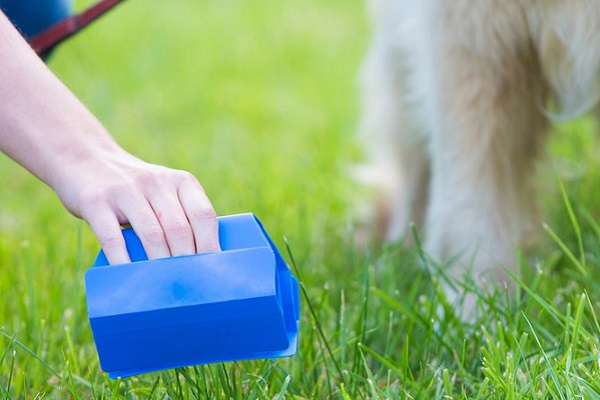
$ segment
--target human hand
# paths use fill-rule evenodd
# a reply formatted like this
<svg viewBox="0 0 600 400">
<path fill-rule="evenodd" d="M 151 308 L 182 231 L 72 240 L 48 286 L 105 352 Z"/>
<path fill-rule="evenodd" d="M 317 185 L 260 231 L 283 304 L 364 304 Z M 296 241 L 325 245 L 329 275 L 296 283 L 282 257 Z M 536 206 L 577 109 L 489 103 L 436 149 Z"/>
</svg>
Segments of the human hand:
<svg viewBox="0 0 600 400">
<path fill-rule="evenodd" d="M 190 173 L 147 163 L 123 151 L 119 151 L 78 161 L 76 165 L 68 167 L 69 175 L 53 186 L 64 205 L 71 213 L 86 220 L 98 239 L 110 264 L 126 263 L 130 261 L 120 227 L 124 224 L 130 224 L 140 239 L 150 259 L 206 252 L 220 251 L 219 245 L 216 214 L 200 183 Z"/>
<path fill-rule="evenodd" d="M 86 220 L 94 232 L 111 264 L 130 262 L 120 226 L 129 223 L 139 236 L 150 259 L 219 250 L 216 214 L 200 183 L 189 173 L 147 163 L 129 154 L 118 145 L 103 126 L 63 83 L 57 78 L 37 56 L 6 17 L 0 11 L 0 59 L 2 63 L 0 70 L 0 98 L 5 100 L 0 108 L 0 150 L 12 158 L 54 189 L 69 212 Z"/>
</svg>

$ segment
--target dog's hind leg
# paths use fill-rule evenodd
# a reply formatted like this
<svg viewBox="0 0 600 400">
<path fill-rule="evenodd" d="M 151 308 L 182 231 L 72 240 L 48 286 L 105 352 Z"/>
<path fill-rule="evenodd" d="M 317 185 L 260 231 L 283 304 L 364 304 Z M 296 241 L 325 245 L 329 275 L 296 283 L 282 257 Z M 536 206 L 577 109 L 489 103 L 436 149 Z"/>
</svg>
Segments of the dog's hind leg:
<svg viewBox="0 0 600 400">
<path fill-rule="evenodd" d="M 455 257 L 454 262 L 447 265 L 447 273 L 450 278 L 462 280 L 463 274 L 469 269 L 474 280 L 482 289 L 488 282 L 495 286 L 504 281 L 510 286 L 512 281 L 504 268 L 514 271 L 516 247 L 522 245 L 537 222 L 537 211 L 533 179 L 536 155 L 540 152 L 546 129 L 546 119 L 540 111 L 540 105 L 545 95 L 545 85 L 540 77 L 538 61 L 527 40 L 518 37 L 519 27 L 512 26 L 514 18 L 510 22 L 502 21 L 502 12 L 487 16 L 475 15 L 474 20 L 469 21 L 467 12 L 446 16 L 440 24 L 437 71 L 439 86 L 438 120 L 433 126 L 431 141 L 432 159 L 432 180 L 426 228 L 426 248 L 433 257 L 444 263 Z M 469 297 L 464 306 L 468 314 L 474 306 L 474 297 Z M 450 299 L 459 294 L 447 289 Z"/>
</svg>

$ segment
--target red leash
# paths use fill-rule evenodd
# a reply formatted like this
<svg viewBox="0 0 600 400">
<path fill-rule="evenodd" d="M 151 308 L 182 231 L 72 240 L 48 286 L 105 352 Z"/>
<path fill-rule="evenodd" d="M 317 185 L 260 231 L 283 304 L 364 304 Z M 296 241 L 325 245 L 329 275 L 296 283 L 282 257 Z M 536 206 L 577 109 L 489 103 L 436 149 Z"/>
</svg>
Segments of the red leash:
<svg viewBox="0 0 600 400">
<path fill-rule="evenodd" d="M 58 44 L 72 36 L 81 30 L 118 4 L 124 0 L 100 0 L 99 2 L 82 12 L 71 16 L 53 25 L 30 39 L 29 43 L 38 55 L 42 56 Z"/>
</svg>

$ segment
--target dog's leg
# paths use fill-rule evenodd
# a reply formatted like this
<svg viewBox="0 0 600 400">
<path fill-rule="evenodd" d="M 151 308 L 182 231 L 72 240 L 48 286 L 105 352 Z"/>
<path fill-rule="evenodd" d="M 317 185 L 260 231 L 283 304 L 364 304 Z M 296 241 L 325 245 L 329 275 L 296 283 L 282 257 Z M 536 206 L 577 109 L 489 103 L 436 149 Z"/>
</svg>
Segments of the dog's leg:
<svg viewBox="0 0 600 400">
<path fill-rule="evenodd" d="M 502 37 L 480 21 L 472 21 L 472 27 L 462 14 L 453 21 L 461 21 L 461 27 L 440 25 L 441 32 L 438 43 L 438 121 L 432 124 L 432 181 L 430 193 L 431 198 L 426 227 L 427 237 L 426 248 L 438 261 L 446 262 L 455 257 L 455 261 L 447 266 L 448 277 L 459 280 L 469 268 L 473 278 L 482 289 L 486 282 L 496 286 L 505 282 L 510 286 L 512 281 L 504 269 L 515 270 L 515 247 L 523 244 L 536 220 L 537 212 L 533 179 L 535 155 L 539 154 L 547 123 L 539 108 L 546 92 L 535 54 L 528 46 L 527 40 L 511 41 L 510 35 Z M 464 305 L 467 313 L 472 311 L 475 299 L 471 295 Z M 448 288 L 447 293 L 452 301 L 455 293 Z"/>
<path fill-rule="evenodd" d="M 417 127 L 414 116 L 410 112 L 412 107 L 407 98 L 410 90 L 407 84 L 406 67 L 403 63 L 406 58 L 393 39 L 392 26 L 382 23 L 378 28 L 364 63 L 361 77 L 363 86 L 363 112 L 360 130 L 369 161 L 369 167 L 362 169 L 362 179 L 378 186 L 380 190 L 375 219 L 378 225 L 378 235 L 386 240 L 411 239 L 409 228 L 410 223 L 415 223 L 418 229 L 424 224 L 429 185 L 430 163 L 426 147 L 426 140 Z"/>
</svg>

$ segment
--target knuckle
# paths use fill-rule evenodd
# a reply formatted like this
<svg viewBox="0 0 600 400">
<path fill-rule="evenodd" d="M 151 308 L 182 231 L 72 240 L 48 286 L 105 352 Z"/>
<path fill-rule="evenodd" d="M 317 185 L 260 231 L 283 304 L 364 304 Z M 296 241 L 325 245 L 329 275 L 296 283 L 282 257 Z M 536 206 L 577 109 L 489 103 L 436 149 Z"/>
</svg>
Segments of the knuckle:
<svg viewBox="0 0 600 400">
<path fill-rule="evenodd" d="M 204 189 L 196 177 L 196 176 L 191 173 L 187 171 L 183 171 L 179 170 L 180 171 L 176 171 L 178 175 L 181 184 L 188 185 L 191 187 L 201 191 L 204 192 Z"/>
<path fill-rule="evenodd" d="M 179 171 L 180 175 L 181 175 L 181 179 L 188 183 L 191 183 L 195 185 L 200 186 L 200 184 L 198 180 L 192 173 L 185 171 Z"/>
<path fill-rule="evenodd" d="M 164 234 L 161 226 L 156 224 L 152 224 L 142 229 L 141 233 L 142 241 L 143 241 L 151 245 L 159 244 L 164 242 Z"/>
<path fill-rule="evenodd" d="M 160 175 L 155 172 L 157 171 L 151 170 L 145 170 L 140 172 L 139 172 L 136 177 L 137 182 L 141 185 L 144 186 L 151 186 L 155 185 L 160 184 Z"/>
<path fill-rule="evenodd" d="M 102 248 L 106 249 L 108 248 L 109 249 L 124 245 L 124 240 L 121 234 L 101 234 L 99 235 L 98 236 L 98 240 Z"/>
<path fill-rule="evenodd" d="M 190 217 L 194 220 L 199 220 L 214 219 L 218 218 L 216 212 L 213 207 L 209 206 L 200 206 L 194 210 L 190 213 Z"/>
<path fill-rule="evenodd" d="M 88 191 L 80 193 L 79 198 L 80 203 L 84 207 L 94 208 L 102 204 L 106 203 L 109 193 L 103 191 L 97 190 L 91 190 L 93 191 Z"/>
<path fill-rule="evenodd" d="M 179 237 L 184 236 L 191 235 L 192 231 L 188 221 L 184 219 L 177 218 L 172 220 L 165 224 L 165 229 L 169 235 L 177 236 Z"/>
<path fill-rule="evenodd" d="M 117 202 L 117 200 L 122 192 L 121 188 L 117 186 L 112 186 L 104 189 L 88 190 L 78 194 L 77 202 L 78 206 L 82 213 L 88 214 L 93 213 L 100 209 L 107 207 L 112 208 L 112 205 Z"/>
</svg>

